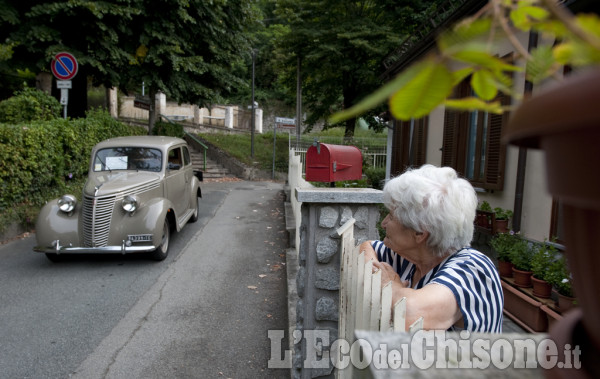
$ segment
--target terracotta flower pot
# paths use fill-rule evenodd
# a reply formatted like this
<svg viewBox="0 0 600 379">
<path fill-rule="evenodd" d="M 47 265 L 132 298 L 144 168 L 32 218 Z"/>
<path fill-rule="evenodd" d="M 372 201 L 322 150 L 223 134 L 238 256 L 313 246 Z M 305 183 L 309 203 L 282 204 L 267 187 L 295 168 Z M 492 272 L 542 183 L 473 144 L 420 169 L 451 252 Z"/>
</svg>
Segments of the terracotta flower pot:
<svg viewBox="0 0 600 379">
<path fill-rule="evenodd" d="M 532 275 L 531 280 L 533 288 L 533 294 L 538 297 L 541 298 L 549 298 L 551 297 L 552 289 L 552 285 L 544 280 L 539 279 Z"/>
<path fill-rule="evenodd" d="M 527 271 L 519 270 L 514 267 L 512 269 L 513 273 L 514 283 L 517 286 L 524 288 L 528 288 L 532 286 L 532 283 L 531 278 L 533 273 L 531 271 Z"/>
<path fill-rule="evenodd" d="M 511 277 L 513 276 L 513 272 L 512 270 L 513 266 L 511 262 L 503 261 L 498 260 L 498 267 L 499 275 L 502 277 Z"/>
<path fill-rule="evenodd" d="M 506 219 L 499 219 L 501 220 L 496 219 L 496 232 L 499 233 L 506 233 L 509 231 L 508 226 L 508 220 Z"/>
<path fill-rule="evenodd" d="M 573 285 L 581 311 L 557 324 L 555 331 L 557 337 L 571 338 L 571 346 L 576 343 L 576 336 L 582 336 L 587 349 L 586 355 L 593 357 L 600 356 L 600 324 L 597 319 L 600 312 L 600 303 L 597 298 L 600 291 L 597 269 L 600 265 L 600 245 L 596 240 L 600 226 L 600 175 L 596 175 L 600 162 L 598 151 L 600 144 L 600 113 L 597 108 L 600 97 L 600 69 L 595 69 L 570 76 L 558 86 L 533 96 L 514 111 L 505 131 L 504 140 L 516 145 L 543 149 L 545 153 L 548 187 L 551 194 L 563 203 L 565 226 L 565 239 L 566 253 L 573 279 Z M 592 359 L 585 363 L 582 370 L 568 370 L 570 375 L 600 373 L 600 360 Z M 576 328 L 580 328 L 578 335 L 574 334 Z"/>
<path fill-rule="evenodd" d="M 576 307 L 575 300 L 576 302 L 576 298 L 560 294 L 559 292 L 555 291 L 555 292 L 557 296 L 557 307 L 559 311 L 563 314 Z"/>
</svg>

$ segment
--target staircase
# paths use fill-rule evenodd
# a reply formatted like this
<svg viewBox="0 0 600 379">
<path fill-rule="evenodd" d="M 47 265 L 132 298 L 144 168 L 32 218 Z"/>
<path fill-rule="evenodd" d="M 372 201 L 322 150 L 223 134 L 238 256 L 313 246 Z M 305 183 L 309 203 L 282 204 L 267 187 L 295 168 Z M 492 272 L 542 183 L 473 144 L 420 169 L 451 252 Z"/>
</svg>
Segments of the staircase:
<svg viewBox="0 0 600 379">
<path fill-rule="evenodd" d="M 207 158 L 206 165 L 206 169 L 204 169 L 204 153 L 197 151 L 192 147 L 190 147 L 190 152 L 192 164 L 194 170 L 198 170 L 203 172 L 203 179 L 208 181 L 234 177 L 227 169 L 211 159 Z"/>
</svg>

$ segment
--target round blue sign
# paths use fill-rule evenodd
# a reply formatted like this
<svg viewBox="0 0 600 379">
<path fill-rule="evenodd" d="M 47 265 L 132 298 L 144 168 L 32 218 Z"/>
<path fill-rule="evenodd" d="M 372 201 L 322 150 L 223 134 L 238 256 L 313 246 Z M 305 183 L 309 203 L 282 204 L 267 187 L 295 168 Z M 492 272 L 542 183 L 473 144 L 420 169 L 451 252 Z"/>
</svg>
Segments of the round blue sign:
<svg viewBox="0 0 600 379">
<path fill-rule="evenodd" d="M 73 78 L 77 73 L 78 69 L 78 64 L 76 60 L 72 54 L 66 52 L 62 52 L 57 54 L 52 61 L 51 68 L 52 72 L 57 79 L 62 80 L 69 80 Z"/>
</svg>

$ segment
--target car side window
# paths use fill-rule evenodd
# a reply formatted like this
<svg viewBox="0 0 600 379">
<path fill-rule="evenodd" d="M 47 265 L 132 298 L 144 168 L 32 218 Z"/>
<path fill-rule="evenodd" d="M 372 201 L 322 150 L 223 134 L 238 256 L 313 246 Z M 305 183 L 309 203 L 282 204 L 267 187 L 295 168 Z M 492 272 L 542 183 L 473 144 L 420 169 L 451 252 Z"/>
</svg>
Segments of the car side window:
<svg viewBox="0 0 600 379">
<path fill-rule="evenodd" d="M 171 150 L 170 150 L 168 154 L 168 168 L 172 170 L 178 170 L 181 168 L 182 164 L 181 149 L 179 148 L 175 148 Z"/>
<path fill-rule="evenodd" d="M 183 153 L 184 163 L 185 166 L 188 166 L 191 162 L 190 154 L 188 149 L 185 145 L 182 149 L 183 149 Z"/>
</svg>

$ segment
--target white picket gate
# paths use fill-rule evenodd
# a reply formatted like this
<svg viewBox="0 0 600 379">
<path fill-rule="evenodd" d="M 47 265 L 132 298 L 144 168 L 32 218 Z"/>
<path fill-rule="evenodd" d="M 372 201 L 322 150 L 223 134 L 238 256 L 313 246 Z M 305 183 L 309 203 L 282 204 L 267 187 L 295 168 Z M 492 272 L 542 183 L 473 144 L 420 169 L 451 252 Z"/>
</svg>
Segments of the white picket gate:
<svg viewBox="0 0 600 379">
<path fill-rule="evenodd" d="M 354 341 L 354 330 L 361 330 L 405 332 L 406 298 L 400 299 L 394 306 L 394 310 L 392 318 L 392 287 L 389 281 L 382 289 L 381 280 L 381 271 L 373 272 L 373 261 L 365 262 L 364 253 L 359 252 L 359 246 L 355 246 L 356 242 L 353 235 L 355 219 L 350 219 L 336 231 L 341 238 L 341 263 L 339 302 L 339 323 L 338 328 L 339 338 L 347 340 L 351 345 Z M 423 329 L 423 317 L 419 317 L 407 330 L 412 333 Z M 341 370 L 337 372 L 339 378 L 351 378 L 352 370 Z"/>
</svg>

